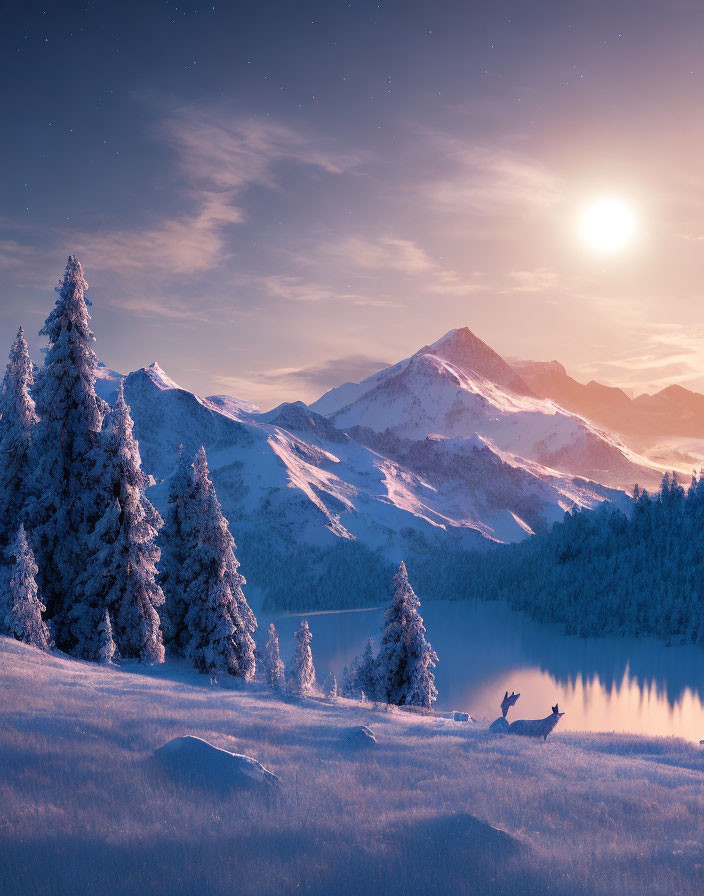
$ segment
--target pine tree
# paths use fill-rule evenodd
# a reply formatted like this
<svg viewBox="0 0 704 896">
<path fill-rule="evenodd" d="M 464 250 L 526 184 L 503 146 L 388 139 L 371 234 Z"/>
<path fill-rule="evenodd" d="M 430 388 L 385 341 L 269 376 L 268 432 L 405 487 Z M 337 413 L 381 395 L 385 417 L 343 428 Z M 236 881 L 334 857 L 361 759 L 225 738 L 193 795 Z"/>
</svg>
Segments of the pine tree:
<svg viewBox="0 0 704 896">
<path fill-rule="evenodd" d="M 415 705 L 429 708 L 437 697 L 432 670 L 437 662 L 437 655 L 427 640 L 425 626 L 419 612 L 420 603 L 409 582 L 405 565 L 402 561 L 392 583 L 392 599 L 385 615 L 385 623 L 380 650 L 377 660 L 380 679 L 380 691 L 388 703 L 399 705 Z"/>
<path fill-rule="evenodd" d="M 30 489 L 31 458 L 30 453 L 33 434 L 38 420 L 35 410 L 35 405 L 30 393 L 33 383 L 33 368 L 23 330 L 21 326 L 10 351 L 8 363 L 0 392 L 0 550 L 6 548 L 15 535 L 19 524 L 23 521 Z"/>
<path fill-rule="evenodd" d="M 97 659 L 100 664 L 111 664 L 116 653 L 116 649 L 113 637 L 112 628 L 109 612 L 106 608 L 102 620 L 98 627 L 98 654 Z"/>
<path fill-rule="evenodd" d="M 186 621 L 188 632 L 187 655 L 197 669 L 204 672 L 225 671 L 249 681 L 255 676 L 255 644 L 252 636 L 256 628 L 256 620 L 241 589 L 246 580 L 238 571 L 239 564 L 234 555 L 234 543 L 210 479 L 205 450 L 201 446 L 194 462 L 193 530 L 197 539 L 196 548 L 186 564 L 185 573 L 190 582 L 186 595 L 188 606 Z"/>
<path fill-rule="evenodd" d="M 362 693 L 370 700 L 376 700 L 379 696 L 380 687 L 378 667 L 373 652 L 373 643 L 372 638 L 369 638 L 357 670 L 356 691 Z"/>
<path fill-rule="evenodd" d="M 48 628 L 42 618 L 45 607 L 39 599 L 36 578 L 38 569 L 31 549 L 27 541 L 24 527 L 21 523 L 16 538 L 10 549 L 12 556 L 12 563 L 9 587 L 11 606 L 5 621 L 10 634 L 20 641 L 42 649 L 47 649 L 52 646 Z"/>
<path fill-rule="evenodd" d="M 142 471 L 138 444 L 133 434 L 133 422 L 120 384 L 117 401 L 106 416 L 98 445 L 90 454 L 92 487 L 91 503 L 86 502 L 87 516 L 93 532 L 83 574 L 76 583 L 77 599 L 69 614 L 69 626 L 77 655 L 96 660 L 101 647 L 95 636 L 107 609 L 112 617 L 112 636 L 121 657 L 149 662 L 163 662 L 164 652 L 158 609 L 165 602 L 157 580 L 157 565 L 160 552 L 155 540 L 163 521 L 144 493 L 151 479 Z M 97 508 L 98 518 L 92 523 Z"/>
<path fill-rule="evenodd" d="M 331 670 L 328 674 L 325 680 L 323 688 L 324 693 L 327 698 L 332 700 L 336 700 L 338 693 L 337 682 L 334 674 Z"/>
<path fill-rule="evenodd" d="M 302 620 L 299 630 L 295 633 L 296 643 L 295 651 L 286 673 L 288 688 L 291 694 L 298 696 L 310 694 L 314 688 L 315 678 L 315 672 L 310 644 L 312 639 L 307 620 Z"/>
<path fill-rule="evenodd" d="M 176 468 L 169 481 L 168 502 L 163 529 L 160 534 L 161 558 L 159 565 L 159 580 L 165 599 L 164 611 L 162 619 L 165 643 L 168 649 L 178 655 L 184 655 L 187 646 L 188 634 L 186 623 L 187 609 L 186 592 L 189 584 L 185 573 L 188 557 L 195 550 L 196 544 L 192 522 L 193 513 L 194 481 L 193 465 L 188 460 L 181 444 Z"/>
<path fill-rule="evenodd" d="M 278 634 L 273 623 L 269 623 L 268 636 L 264 651 L 264 664 L 266 681 L 269 687 L 276 690 L 282 690 L 284 679 L 284 665 L 280 657 Z"/>
<path fill-rule="evenodd" d="M 84 565 L 86 533 L 84 499 L 89 491 L 88 474 L 88 455 L 96 445 L 106 407 L 95 391 L 97 359 L 92 348 L 93 336 L 89 326 L 88 302 L 85 297 L 87 286 L 80 263 L 70 255 L 55 306 L 40 333 L 49 337 L 44 366 L 39 374 L 33 393 L 39 418 L 34 443 L 38 465 L 35 476 L 37 499 L 32 502 L 28 519 L 39 569 L 39 584 L 56 631 L 57 643 L 64 649 L 72 646 L 65 624 L 67 611 L 72 603 L 74 585 Z"/>
<path fill-rule="evenodd" d="M 359 656 L 355 656 L 352 661 L 349 668 L 345 666 L 343 672 L 343 676 L 340 691 L 341 695 L 350 699 L 359 699 L 361 693 L 358 686 L 359 670 L 361 663 Z"/>
</svg>

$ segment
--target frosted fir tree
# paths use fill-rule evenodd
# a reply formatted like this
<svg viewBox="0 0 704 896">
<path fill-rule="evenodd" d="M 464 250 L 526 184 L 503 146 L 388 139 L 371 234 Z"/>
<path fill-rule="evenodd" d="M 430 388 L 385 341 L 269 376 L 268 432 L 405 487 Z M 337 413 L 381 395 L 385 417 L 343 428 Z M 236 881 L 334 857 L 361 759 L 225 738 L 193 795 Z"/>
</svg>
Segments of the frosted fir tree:
<svg viewBox="0 0 704 896">
<path fill-rule="evenodd" d="M 281 690 L 284 682 L 284 665 L 280 657 L 279 640 L 277 632 L 273 623 L 270 623 L 268 631 L 268 638 L 264 650 L 264 668 L 266 681 L 269 687 L 275 690 Z"/>
<path fill-rule="evenodd" d="M 405 565 L 402 561 L 392 583 L 392 600 L 386 612 L 381 645 L 377 661 L 379 673 L 381 696 L 389 703 L 397 705 L 414 705 L 430 708 L 437 697 L 432 670 L 437 662 L 437 655 L 426 638 L 426 630 L 419 612 L 420 603 L 409 582 Z"/>
<path fill-rule="evenodd" d="M 349 668 L 346 666 L 344 667 L 342 680 L 340 691 L 341 695 L 347 698 L 354 699 L 358 699 L 361 693 L 358 686 L 359 670 L 361 662 L 359 656 L 355 656 L 352 661 Z"/>
<path fill-rule="evenodd" d="M 38 376 L 33 393 L 40 420 L 35 431 L 34 446 L 38 463 L 35 475 L 36 500 L 31 503 L 28 522 L 40 572 L 39 584 L 55 629 L 58 646 L 65 648 L 73 647 L 65 626 L 66 615 L 73 598 L 73 586 L 84 565 L 86 546 L 86 533 L 84 499 L 90 490 L 88 479 L 89 455 L 97 443 L 107 405 L 95 394 L 97 359 L 92 347 L 94 337 L 89 326 L 88 302 L 85 297 L 87 286 L 81 265 L 74 256 L 70 255 L 55 306 L 40 333 L 49 337 L 45 363 Z"/>
<path fill-rule="evenodd" d="M 336 700 L 338 695 L 337 680 L 332 670 L 327 676 L 324 683 L 323 688 L 324 695 L 329 699 Z"/>
<path fill-rule="evenodd" d="M 192 521 L 193 514 L 194 480 L 193 465 L 187 458 L 181 444 L 176 468 L 169 481 L 167 505 L 163 528 L 160 534 L 161 557 L 159 565 L 159 580 L 165 599 L 162 621 L 165 642 L 168 649 L 178 655 L 184 655 L 187 646 L 188 632 L 186 624 L 187 605 L 186 594 L 189 582 L 185 573 L 187 561 L 196 545 Z"/>
<path fill-rule="evenodd" d="M 15 536 L 18 524 L 23 520 L 30 491 L 32 469 L 31 448 L 33 435 L 38 419 L 30 392 L 33 385 L 33 368 L 23 330 L 21 326 L 10 351 L 8 363 L 0 391 L 0 549 L 5 548 Z"/>
<path fill-rule="evenodd" d="M 106 608 L 103 617 L 98 627 L 98 648 L 97 661 L 102 664 L 111 664 L 116 654 L 116 649 L 113 637 L 112 628 L 109 612 Z"/>
<path fill-rule="evenodd" d="M 239 565 L 234 553 L 235 544 L 223 514 L 210 478 L 205 451 L 201 446 L 194 462 L 193 531 L 196 538 L 196 546 L 185 567 L 184 571 L 190 582 L 186 595 L 188 606 L 186 621 L 188 635 L 186 654 L 198 670 L 205 672 L 227 672 L 249 681 L 255 675 L 255 645 L 253 634 L 257 626 L 256 620 L 246 600 L 242 589 L 245 579 L 238 571 Z"/>
<path fill-rule="evenodd" d="M 357 668 L 355 692 L 362 693 L 370 700 L 375 700 L 379 698 L 380 687 L 378 666 L 373 654 L 373 643 L 372 638 L 369 638 L 360 662 Z"/>
<path fill-rule="evenodd" d="M 133 423 L 121 383 L 115 404 L 106 416 L 98 445 L 91 453 L 91 503 L 86 502 L 89 525 L 93 532 L 89 543 L 90 553 L 86 558 L 84 572 L 76 584 L 77 600 L 69 615 L 69 626 L 76 654 L 95 660 L 100 649 L 95 637 L 98 625 L 108 609 L 112 619 L 112 636 L 120 657 L 153 663 L 164 661 L 164 651 L 158 609 L 165 600 L 157 581 L 157 564 L 160 554 L 156 539 L 163 520 L 144 493 L 151 480 L 142 470 L 138 444 L 133 433 Z"/>
<path fill-rule="evenodd" d="M 294 653 L 286 672 L 287 686 L 290 693 L 297 696 L 310 694 L 314 688 L 315 680 L 315 671 L 310 644 L 312 637 L 307 620 L 302 620 L 299 630 L 295 633 L 296 645 Z"/>
<path fill-rule="evenodd" d="M 27 541 L 24 525 L 20 525 L 16 538 L 10 549 L 12 560 L 9 586 L 10 608 L 5 621 L 7 629 L 12 636 L 25 643 L 44 650 L 48 649 L 52 646 L 49 630 L 42 617 L 45 607 L 39 599 L 36 579 L 38 568 L 32 551 Z"/>
</svg>

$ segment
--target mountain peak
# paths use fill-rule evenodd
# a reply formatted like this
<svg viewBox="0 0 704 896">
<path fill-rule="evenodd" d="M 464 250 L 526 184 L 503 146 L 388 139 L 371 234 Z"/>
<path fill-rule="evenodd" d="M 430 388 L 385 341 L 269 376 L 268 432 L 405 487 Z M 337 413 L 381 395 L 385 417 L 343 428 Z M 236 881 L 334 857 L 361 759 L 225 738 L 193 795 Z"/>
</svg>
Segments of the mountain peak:
<svg viewBox="0 0 704 896">
<path fill-rule="evenodd" d="M 143 368 L 143 371 L 150 380 L 161 390 L 181 390 L 181 387 L 176 382 L 172 380 L 160 366 L 157 361 L 153 361 L 151 364 Z"/>
<path fill-rule="evenodd" d="M 563 379 L 567 377 L 567 371 L 563 364 L 556 360 L 548 361 L 536 361 L 511 358 L 510 363 L 514 370 L 530 383 L 532 377 L 557 377 Z"/>
<path fill-rule="evenodd" d="M 432 350 L 443 348 L 450 348 L 469 345 L 477 342 L 481 342 L 467 326 L 459 328 L 454 328 L 445 333 L 442 337 L 432 344 L 426 347 Z"/>
<path fill-rule="evenodd" d="M 497 353 L 477 336 L 467 326 L 450 330 L 442 337 L 431 345 L 423 347 L 417 354 L 430 354 L 449 362 L 467 374 L 482 377 L 517 394 L 533 397 L 533 392 L 518 373 Z"/>
</svg>

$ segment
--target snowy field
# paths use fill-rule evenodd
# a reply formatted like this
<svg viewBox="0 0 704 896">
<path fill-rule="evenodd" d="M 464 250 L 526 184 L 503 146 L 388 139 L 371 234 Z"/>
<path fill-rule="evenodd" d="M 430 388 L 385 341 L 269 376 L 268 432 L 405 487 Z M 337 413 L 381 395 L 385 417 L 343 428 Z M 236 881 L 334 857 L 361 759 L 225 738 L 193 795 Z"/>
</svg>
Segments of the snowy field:
<svg viewBox="0 0 704 896">
<path fill-rule="evenodd" d="M 388 713 L 343 700 L 335 705 L 314 697 L 293 703 L 275 699 L 258 683 L 235 690 L 179 666 L 105 668 L 43 653 L 0 637 L 0 879 L 3 896 L 94 893 L 139 894 L 417 893 L 698 894 L 704 890 L 704 749 L 682 740 L 556 732 L 546 743 L 492 735 L 483 727 L 399 711 Z M 182 734 L 195 734 L 221 747 L 255 757 L 282 779 L 276 794 L 224 793 L 185 785 L 170 778 L 152 757 L 154 749 Z M 372 727 L 378 742 L 370 748 L 350 746 L 345 731 L 360 723 Z"/>
</svg>

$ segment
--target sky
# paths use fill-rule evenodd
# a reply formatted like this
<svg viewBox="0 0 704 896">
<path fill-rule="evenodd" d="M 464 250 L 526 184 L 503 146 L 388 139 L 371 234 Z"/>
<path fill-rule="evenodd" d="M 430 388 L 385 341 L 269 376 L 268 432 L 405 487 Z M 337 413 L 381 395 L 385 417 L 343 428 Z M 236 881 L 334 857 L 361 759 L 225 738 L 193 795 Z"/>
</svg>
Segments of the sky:
<svg viewBox="0 0 704 896">
<path fill-rule="evenodd" d="M 467 326 L 505 357 L 561 361 L 574 377 L 619 385 L 636 394 L 675 382 L 704 391 L 704 324 L 701 320 L 704 246 L 704 3 L 694 0 L 558 2 L 491 0 L 352 2 L 292 0 L 198 4 L 106 2 L 8 3 L 0 33 L 0 104 L 3 126 L 0 148 L 0 343 L 8 346 L 21 323 L 38 363 L 45 340 L 38 335 L 69 253 L 77 253 L 89 281 L 97 353 L 105 364 L 124 373 L 157 360 L 174 380 L 202 394 L 228 393 L 268 408 L 284 400 L 313 400 L 327 389 L 407 356 L 454 327 Z M 600 195 L 618 196 L 633 211 L 635 237 L 622 251 L 601 255 L 582 241 L 577 223 L 585 206 Z"/>
</svg>

